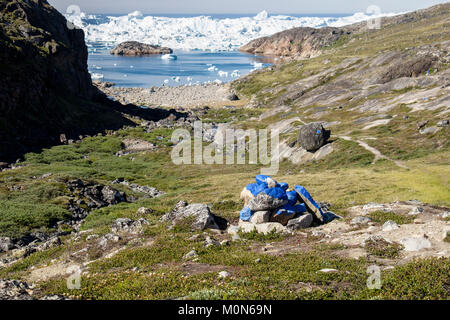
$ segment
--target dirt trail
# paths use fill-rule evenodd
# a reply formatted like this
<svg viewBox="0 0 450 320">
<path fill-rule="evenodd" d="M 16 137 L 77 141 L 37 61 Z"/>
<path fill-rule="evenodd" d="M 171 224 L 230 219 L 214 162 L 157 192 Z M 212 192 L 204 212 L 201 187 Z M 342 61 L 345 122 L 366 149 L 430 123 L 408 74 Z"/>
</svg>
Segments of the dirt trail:
<svg viewBox="0 0 450 320">
<path fill-rule="evenodd" d="M 396 160 L 394 160 L 384 155 L 378 150 L 370 146 L 366 143 L 360 140 L 355 140 L 350 137 L 346 136 L 335 136 L 342 139 L 343 139 L 347 141 L 353 141 L 357 143 L 362 147 L 368 151 L 375 155 L 375 157 L 373 161 L 373 163 L 381 159 L 385 159 L 393 162 L 398 166 L 405 169 L 409 169 L 403 162 Z"/>
</svg>

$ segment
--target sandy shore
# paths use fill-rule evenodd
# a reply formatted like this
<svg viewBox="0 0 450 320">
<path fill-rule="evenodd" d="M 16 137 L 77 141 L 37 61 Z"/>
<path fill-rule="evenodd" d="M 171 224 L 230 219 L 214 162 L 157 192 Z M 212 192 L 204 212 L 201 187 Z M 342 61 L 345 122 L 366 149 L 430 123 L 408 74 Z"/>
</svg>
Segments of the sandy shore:
<svg viewBox="0 0 450 320">
<path fill-rule="evenodd" d="M 223 103 L 229 103 L 236 100 L 236 96 L 231 91 L 229 84 L 210 84 L 189 86 L 169 87 L 135 88 L 131 88 L 117 87 L 107 82 L 99 82 L 97 81 L 93 83 L 108 96 L 124 104 L 130 103 L 137 105 L 171 107 L 196 107 L 213 102 L 218 104 Z"/>
</svg>

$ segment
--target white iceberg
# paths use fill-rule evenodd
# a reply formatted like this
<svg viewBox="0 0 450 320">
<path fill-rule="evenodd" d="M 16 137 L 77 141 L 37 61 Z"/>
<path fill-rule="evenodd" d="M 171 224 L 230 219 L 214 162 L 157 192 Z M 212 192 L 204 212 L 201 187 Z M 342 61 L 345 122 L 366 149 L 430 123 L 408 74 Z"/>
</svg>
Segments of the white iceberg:
<svg viewBox="0 0 450 320">
<path fill-rule="evenodd" d="M 219 77 L 228 77 L 228 72 L 223 71 L 219 71 L 218 73 Z"/>
<path fill-rule="evenodd" d="M 104 75 L 100 73 L 92 73 L 91 76 L 92 80 L 99 80 L 104 79 Z"/>
<path fill-rule="evenodd" d="M 317 28 L 329 26 L 338 27 L 374 18 L 376 16 L 362 13 L 358 13 L 345 17 L 293 17 L 282 15 L 270 15 L 264 11 L 253 17 L 244 17 L 219 19 L 208 16 L 185 17 L 181 18 L 148 16 L 144 16 L 139 12 L 134 12 L 124 16 L 110 16 L 106 17 L 93 15 L 66 15 L 67 19 L 84 30 L 87 44 L 96 43 L 100 41 L 111 46 L 131 39 L 142 42 L 156 44 L 174 49 L 191 50 L 232 51 L 254 39 L 273 34 L 296 27 L 313 27 Z M 391 16 L 396 14 L 392 13 L 377 16 Z"/>
<path fill-rule="evenodd" d="M 166 60 L 177 60 L 177 56 L 173 54 L 165 54 L 161 56 L 161 59 Z"/>
</svg>

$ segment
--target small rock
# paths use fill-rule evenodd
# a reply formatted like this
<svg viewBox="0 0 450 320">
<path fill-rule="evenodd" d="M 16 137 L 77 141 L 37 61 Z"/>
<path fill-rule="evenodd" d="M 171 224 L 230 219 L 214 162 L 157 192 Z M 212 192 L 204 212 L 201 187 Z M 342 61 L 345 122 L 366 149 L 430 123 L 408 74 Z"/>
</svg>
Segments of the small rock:
<svg viewBox="0 0 450 320">
<path fill-rule="evenodd" d="M 232 241 L 240 241 L 241 239 L 241 237 L 237 234 L 233 234 L 232 237 Z"/>
<path fill-rule="evenodd" d="M 7 237 L 0 237 L 0 252 L 6 252 L 14 248 L 14 245 L 11 239 Z"/>
<path fill-rule="evenodd" d="M 224 240 L 220 242 L 220 245 L 223 246 L 229 246 L 230 244 L 229 240 Z"/>
<path fill-rule="evenodd" d="M 414 221 L 414 224 L 423 224 L 424 223 L 422 219 L 416 218 L 418 219 L 414 219 L 413 223 Z"/>
<path fill-rule="evenodd" d="M 432 244 L 429 240 L 423 237 L 410 237 L 412 238 L 407 238 L 400 240 L 400 243 L 404 246 L 404 250 L 413 252 L 414 251 L 419 251 L 423 249 L 431 248 Z"/>
<path fill-rule="evenodd" d="M 447 211 L 443 213 L 442 212 L 441 217 L 444 219 L 449 218 L 450 216 L 450 211 Z"/>
<path fill-rule="evenodd" d="M 137 211 L 138 214 L 143 215 L 148 215 L 152 213 L 153 211 L 152 209 L 143 207 L 140 207 Z"/>
<path fill-rule="evenodd" d="M 182 259 L 189 260 L 193 259 L 198 258 L 198 255 L 196 251 L 195 250 L 191 250 L 191 251 L 184 255 Z"/>
<path fill-rule="evenodd" d="M 259 259 L 258 257 L 255 261 L 255 263 L 260 263 L 261 261 L 260 257 Z"/>
<path fill-rule="evenodd" d="M 268 211 L 258 211 L 254 213 L 250 219 L 250 222 L 254 224 L 258 224 L 265 223 L 269 222 L 270 218 L 270 212 Z"/>
<path fill-rule="evenodd" d="M 400 228 L 399 226 L 396 222 L 389 220 L 384 223 L 382 227 L 382 231 L 387 232 L 399 229 Z"/>
<path fill-rule="evenodd" d="M 420 214 L 424 212 L 424 209 L 420 207 L 415 207 L 407 214 L 410 215 L 416 215 Z"/>
<path fill-rule="evenodd" d="M 426 121 L 421 121 L 417 123 L 417 128 L 420 129 L 421 129 L 426 126 L 429 122 L 428 120 L 424 120 Z"/>
<path fill-rule="evenodd" d="M 226 278 L 230 276 L 230 273 L 226 271 L 221 271 L 220 273 L 219 271 L 219 276 L 217 277 L 222 278 Z"/>
<path fill-rule="evenodd" d="M 187 240 L 191 241 L 195 241 L 199 239 L 200 237 L 200 235 L 198 234 L 194 234 L 194 235 L 187 239 Z"/>
<path fill-rule="evenodd" d="M 337 269 L 325 268 L 320 270 L 317 272 L 328 273 L 335 273 L 339 271 Z"/>
<path fill-rule="evenodd" d="M 287 228 L 291 230 L 296 230 L 301 229 L 308 228 L 312 225 L 313 219 L 313 218 L 312 214 L 308 213 L 306 214 L 301 216 L 297 218 L 290 220 L 287 225 Z"/>
<path fill-rule="evenodd" d="M 352 225 L 361 225 L 368 224 L 371 220 L 370 218 L 363 216 L 358 216 L 354 218 L 353 218 L 351 222 L 349 223 Z"/>
<path fill-rule="evenodd" d="M 449 126 L 449 120 L 442 120 L 437 123 L 437 127 L 445 127 Z"/>
<path fill-rule="evenodd" d="M 207 248 L 213 246 L 220 246 L 220 243 L 216 240 L 208 236 L 207 236 L 205 240 L 204 245 Z"/>
<path fill-rule="evenodd" d="M 228 234 L 233 235 L 238 233 L 240 229 L 240 227 L 238 226 L 231 225 L 227 230 Z"/>
</svg>

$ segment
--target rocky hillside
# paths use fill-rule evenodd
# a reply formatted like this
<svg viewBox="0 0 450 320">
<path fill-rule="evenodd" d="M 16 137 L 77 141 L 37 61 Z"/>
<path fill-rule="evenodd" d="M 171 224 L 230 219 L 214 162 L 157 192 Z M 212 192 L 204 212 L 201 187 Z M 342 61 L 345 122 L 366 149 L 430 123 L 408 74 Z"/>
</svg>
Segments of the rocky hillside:
<svg viewBox="0 0 450 320">
<path fill-rule="evenodd" d="M 256 39 L 241 47 L 239 51 L 255 54 L 270 56 L 274 56 L 291 57 L 297 59 L 309 58 L 318 56 L 326 49 L 340 41 L 344 43 L 346 39 L 353 34 L 360 34 L 368 31 L 367 23 L 364 22 L 338 28 L 333 28 L 329 27 L 317 29 L 306 27 L 301 27 L 288 30 L 266 37 Z M 401 24 L 411 23 L 420 20 L 443 15 L 448 11 L 450 4 L 448 3 L 417 11 L 392 17 L 382 18 L 381 23 L 385 27 Z"/>
<path fill-rule="evenodd" d="M 87 68 L 87 49 L 85 44 L 83 31 L 75 28 L 69 29 L 65 18 L 44 0 L 0 0 L 0 88 L 0 161 L 13 161 L 27 151 L 59 143 L 61 134 L 65 134 L 64 140 L 77 137 L 81 134 L 93 134 L 108 128 L 117 128 L 127 122 L 121 115 L 94 102 L 98 96 L 98 90 L 93 86 Z"/>
</svg>

